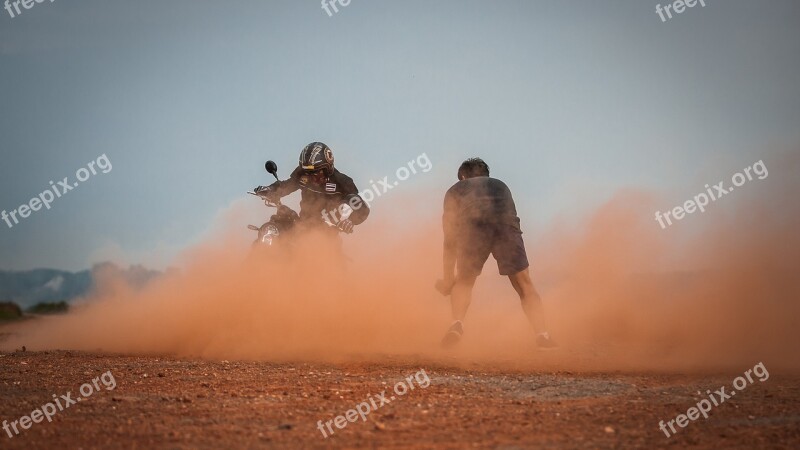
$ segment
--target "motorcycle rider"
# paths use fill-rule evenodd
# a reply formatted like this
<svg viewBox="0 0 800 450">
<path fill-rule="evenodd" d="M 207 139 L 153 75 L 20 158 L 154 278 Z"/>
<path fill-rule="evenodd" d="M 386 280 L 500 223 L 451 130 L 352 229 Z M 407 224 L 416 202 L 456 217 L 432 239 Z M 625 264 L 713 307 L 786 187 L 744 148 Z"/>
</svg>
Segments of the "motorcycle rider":
<svg viewBox="0 0 800 450">
<path fill-rule="evenodd" d="M 298 224 L 310 226 L 326 225 L 325 218 L 340 230 L 346 233 L 352 233 L 354 226 L 363 223 L 369 214 L 369 208 L 359 194 L 356 186 L 352 179 L 335 168 L 333 152 L 327 145 L 321 142 L 312 142 L 301 151 L 298 166 L 286 180 L 276 182 L 269 186 L 259 186 L 253 191 L 257 194 L 267 191 L 268 198 L 279 199 L 301 189 L 300 211 Z M 348 211 L 352 211 L 348 218 L 341 219 Z"/>
</svg>

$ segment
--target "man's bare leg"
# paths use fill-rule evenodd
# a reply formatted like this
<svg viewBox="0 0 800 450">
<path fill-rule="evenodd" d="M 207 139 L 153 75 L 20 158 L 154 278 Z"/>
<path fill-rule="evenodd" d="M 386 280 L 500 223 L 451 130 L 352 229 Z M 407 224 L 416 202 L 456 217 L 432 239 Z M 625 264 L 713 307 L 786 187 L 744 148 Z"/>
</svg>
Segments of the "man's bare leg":
<svg viewBox="0 0 800 450">
<path fill-rule="evenodd" d="M 522 307 L 530 323 L 537 335 L 537 343 L 541 340 L 550 341 L 550 337 L 546 328 L 541 299 L 536 290 L 530 277 L 529 269 L 527 268 L 517 273 L 507 276 L 515 290 L 519 295 Z"/>
<path fill-rule="evenodd" d="M 452 314 L 454 321 L 442 341 L 442 344 L 446 347 L 450 347 L 459 342 L 463 332 L 463 327 L 462 322 L 464 319 L 468 308 L 471 302 L 472 291 L 476 278 L 475 276 L 470 277 L 458 276 L 451 292 L 451 304 Z"/>
<path fill-rule="evenodd" d="M 451 294 L 451 306 L 453 318 L 455 320 L 463 321 L 465 317 L 468 308 L 471 302 L 472 292 L 476 280 L 476 276 L 470 277 L 457 276 L 455 285 L 453 287 Z"/>
</svg>

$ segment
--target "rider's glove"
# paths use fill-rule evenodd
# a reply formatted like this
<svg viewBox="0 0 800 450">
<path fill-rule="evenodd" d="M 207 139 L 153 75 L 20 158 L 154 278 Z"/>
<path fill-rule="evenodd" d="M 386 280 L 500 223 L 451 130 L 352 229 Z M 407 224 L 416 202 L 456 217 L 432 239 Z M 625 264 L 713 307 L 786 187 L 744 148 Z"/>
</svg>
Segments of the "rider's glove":
<svg viewBox="0 0 800 450">
<path fill-rule="evenodd" d="M 254 193 L 264 199 L 270 202 L 277 203 L 280 198 L 275 187 L 271 186 L 259 186 L 254 189 Z"/>
<path fill-rule="evenodd" d="M 345 233 L 349 234 L 353 232 L 354 225 L 352 221 L 348 219 L 338 221 L 337 228 L 340 230 Z"/>
</svg>

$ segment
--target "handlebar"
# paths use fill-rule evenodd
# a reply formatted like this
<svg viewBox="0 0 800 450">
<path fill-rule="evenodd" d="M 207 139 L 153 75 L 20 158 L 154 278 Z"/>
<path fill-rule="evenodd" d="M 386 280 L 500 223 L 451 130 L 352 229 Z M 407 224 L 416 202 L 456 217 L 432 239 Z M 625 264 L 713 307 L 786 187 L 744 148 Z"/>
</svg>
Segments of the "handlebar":
<svg viewBox="0 0 800 450">
<path fill-rule="evenodd" d="M 256 196 L 263 200 L 266 206 L 279 208 L 283 206 L 279 198 L 275 199 L 270 198 L 269 195 L 274 190 L 266 188 L 257 193 L 252 191 L 248 191 L 248 194 Z M 349 218 L 354 211 L 349 205 L 345 204 L 346 208 L 344 212 L 340 214 L 339 222 L 349 219 Z M 333 223 L 327 216 L 323 216 L 323 221 L 328 227 L 338 228 L 337 224 Z M 348 234 L 353 232 L 351 230 Z"/>
<path fill-rule="evenodd" d="M 266 189 L 258 193 L 252 191 L 248 191 L 248 194 L 256 196 L 263 200 L 266 206 L 273 207 L 278 207 L 282 205 L 280 199 L 272 199 L 267 196 L 270 191 L 272 190 Z"/>
</svg>

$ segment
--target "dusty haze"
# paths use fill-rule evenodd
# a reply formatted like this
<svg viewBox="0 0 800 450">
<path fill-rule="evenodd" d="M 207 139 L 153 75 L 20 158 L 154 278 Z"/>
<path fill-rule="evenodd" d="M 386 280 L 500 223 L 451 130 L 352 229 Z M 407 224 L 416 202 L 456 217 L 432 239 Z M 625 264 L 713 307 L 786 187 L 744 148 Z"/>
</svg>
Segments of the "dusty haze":
<svg viewBox="0 0 800 450">
<path fill-rule="evenodd" d="M 513 291 L 490 257 L 476 286 L 475 299 L 466 319 L 464 342 L 454 354 L 442 353 L 437 344 L 450 322 L 448 301 L 431 287 L 441 271 L 441 231 L 438 217 L 423 218 L 401 227 L 375 213 L 367 226 L 344 238 L 344 251 L 351 260 L 341 269 L 334 253 L 320 239 L 309 237 L 293 251 L 294 258 L 256 257 L 250 254 L 242 209 L 264 208 L 253 202 L 234 204 L 205 244 L 187 250 L 181 261 L 182 270 L 135 293 L 113 278 L 101 281 L 95 294 L 67 315 L 18 324 L 15 336 L 1 346 L 8 349 L 25 345 L 31 350 L 64 349 L 153 354 L 165 353 L 219 359 L 308 360 L 378 359 L 395 356 L 494 363 L 526 361 L 539 366 L 692 370 L 712 370 L 719 367 L 748 367 L 762 360 L 769 368 L 800 368 L 798 286 L 800 248 L 796 174 L 800 168 L 796 151 L 764 156 L 770 177 L 752 182 L 664 231 L 654 222 L 653 213 L 679 203 L 673 196 L 666 200 L 642 189 L 623 190 L 579 223 L 557 223 L 539 236 L 525 235 L 534 277 L 544 300 L 550 331 L 562 348 L 548 355 L 533 348 L 533 337 Z M 383 200 L 397 210 L 414 203 L 413 195 L 397 196 Z M 525 202 L 525 192 L 513 192 L 517 203 Z"/>
</svg>

